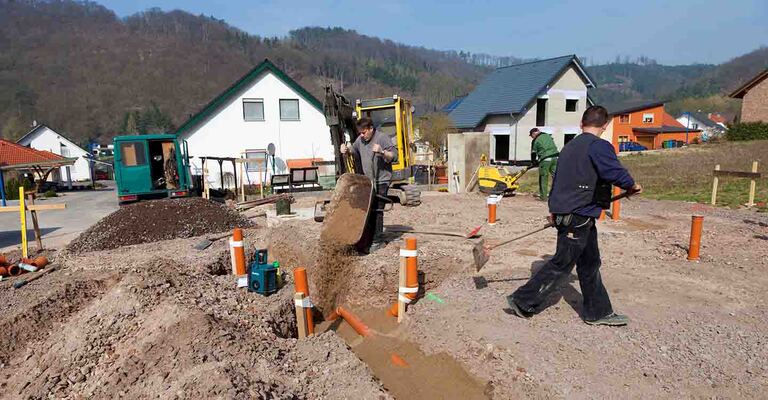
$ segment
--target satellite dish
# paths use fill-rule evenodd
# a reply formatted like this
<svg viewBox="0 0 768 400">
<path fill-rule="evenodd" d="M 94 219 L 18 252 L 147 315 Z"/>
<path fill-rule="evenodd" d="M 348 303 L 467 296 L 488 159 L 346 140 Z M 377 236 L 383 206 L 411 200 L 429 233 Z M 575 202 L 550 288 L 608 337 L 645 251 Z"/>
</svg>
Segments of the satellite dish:
<svg viewBox="0 0 768 400">
<path fill-rule="evenodd" d="M 269 143 L 267 149 L 267 151 L 270 156 L 274 156 L 275 154 L 276 149 L 274 144 L 273 143 Z"/>
</svg>

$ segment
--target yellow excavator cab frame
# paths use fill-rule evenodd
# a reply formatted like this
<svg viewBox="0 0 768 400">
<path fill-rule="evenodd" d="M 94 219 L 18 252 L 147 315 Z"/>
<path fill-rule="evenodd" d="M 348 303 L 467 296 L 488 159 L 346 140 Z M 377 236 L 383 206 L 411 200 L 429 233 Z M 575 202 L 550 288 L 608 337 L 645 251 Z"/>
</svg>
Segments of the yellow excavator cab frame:
<svg viewBox="0 0 768 400">
<path fill-rule="evenodd" d="M 414 160 L 412 148 L 413 138 L 413 109 L 410 101 L 395 94 L 393 97 L 362 100 L 356 100 L 355 110 L 358 119 L 365 116 L 374 120 L 374 124 L 378 130 L 383 131 L 394 139 L 398 152 L 397 162 L 392 164 L 393 174 L 392 183 L 413 183 L 412 165 Z M 389 109 L 393 109 L 394 123 L 395 130 L 393 136 L 383 128 L 384 123 L 391 122 L 382 117 L 383 113 L 378 113 Z"/>
</svg>

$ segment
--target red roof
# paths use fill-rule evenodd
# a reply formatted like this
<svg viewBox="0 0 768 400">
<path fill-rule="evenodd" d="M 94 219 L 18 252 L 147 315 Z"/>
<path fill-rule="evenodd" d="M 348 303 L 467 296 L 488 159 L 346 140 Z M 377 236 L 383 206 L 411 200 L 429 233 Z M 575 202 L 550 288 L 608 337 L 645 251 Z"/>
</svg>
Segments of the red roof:
<svg viewBox="0 0 768 400">
<path fill-rule="evenodd" d="M 725 124 L 727 121 L 725 117 L 718 113 L 709 113 L 708 115 L 709 119 L 716 123 L 720 123 Z"/>
<path fill-rule="evenodd" d="M 65 158 L 48 151 L 42 151 L 20 145 L 6 140 L 0 139 L 0 166 L 8 166 L 22 164 L 27 164 L 47 162 L 60 160 L 64 162 Z"/>
<path fill-rule="evenodd" d="M 683 125 L 665 111 L 663 114 L 662 121 L 662 126 L 672 127 L 679 128 L 686 128 Z"/>
</svg>

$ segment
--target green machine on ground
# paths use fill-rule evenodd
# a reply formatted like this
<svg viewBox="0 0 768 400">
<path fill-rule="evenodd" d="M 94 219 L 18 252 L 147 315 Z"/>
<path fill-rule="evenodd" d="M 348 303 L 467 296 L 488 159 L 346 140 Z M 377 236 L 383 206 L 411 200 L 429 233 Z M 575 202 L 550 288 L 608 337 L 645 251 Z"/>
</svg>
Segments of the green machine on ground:
<svg viewBox="0 0 768 400">
<path fill-rule="evenodd" d="M 114 138 L 114 169 L 118 195 L 118 199 L 121 204 L 145 199 L 183 197 L 189 196 L 192 188 L 188 150 L 186 141 L 179 139 L 175 134 L 151 134 L 147 135 L 132 135 L 118 136 Z"/>
</svg>

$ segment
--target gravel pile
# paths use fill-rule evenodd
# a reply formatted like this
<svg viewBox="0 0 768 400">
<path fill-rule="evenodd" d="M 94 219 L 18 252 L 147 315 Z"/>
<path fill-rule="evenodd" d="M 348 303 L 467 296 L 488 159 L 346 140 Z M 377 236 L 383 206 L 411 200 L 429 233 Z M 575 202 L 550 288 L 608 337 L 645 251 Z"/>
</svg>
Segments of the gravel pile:
<svg viewBox="0 0 768 400">
<path fill-rule="evenodd" d="M 249 227 L 253 225 L 249 220 L 217 203 L 201 198 L 183 198 L 140 202 L 126 206 L 100 220 L 70 243 L 68 250 L 76 254 L 95 251 L 109 250 L 124 246 L 180 238 L 185 238 L 226 231 L 238 227 Z"/>
</svg>

